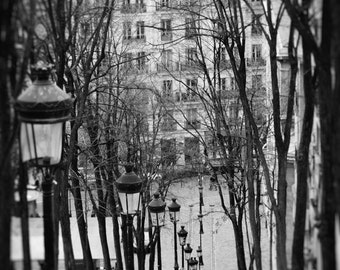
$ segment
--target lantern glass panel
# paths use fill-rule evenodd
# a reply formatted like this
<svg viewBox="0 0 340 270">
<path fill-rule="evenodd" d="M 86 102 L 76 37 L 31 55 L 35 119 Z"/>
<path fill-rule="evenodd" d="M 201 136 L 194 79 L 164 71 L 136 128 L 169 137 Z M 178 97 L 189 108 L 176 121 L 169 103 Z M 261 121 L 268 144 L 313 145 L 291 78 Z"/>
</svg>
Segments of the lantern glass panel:
<svg viewBox="0 0 340 270">
<path fill-rule="evenodd" d="M 186 244 L 186 237 L 180 236 L 179 239 L 179 243 L 182 247 L 183 246 Z"/>
<path fill-rule="evenodd" d="M 192 270 L 197 270 L 197 263 L 191 263 L 193 264 L 189 264 L 189 269 Z"/>
<path fill-rule="evenodd" d="M 33 160 L 37 160 L 39 165 L 43 165 L 42 160 L 48 158 L 49 160 L 49 165 L 54 165 L 59 163 L 61 158 L 62 148 L 63 123 L 44 124 L 40 124 L 28 123 L 23 122 L 21 125 L 20 138 L 22 157 L 23 162 Z"/>
<path fill-rule="evenodd" d="M 137 193 L 130 193 L 132 194 L 126 193 L 119 193 L 119 197 L 121 202 L 122 208 L 122 212 L 126 214 L 134 214 L 139 210 L 140 202 L 140 194 L 139 192 Z"/>
<path fill-rule="evenodd" d="M 180 219 L 180 212 L 178 211 L 169 211 L 170 221 L 172 222 L 176 221 L 177 223 Z"/>
<path fill-rule="evenodd" d="M 165 216 L 165 212 L 155 213 L 150 212 L 151 217 L 152 225 L 156 227 L 159 226 L 164 226 Z"/>
</svg>

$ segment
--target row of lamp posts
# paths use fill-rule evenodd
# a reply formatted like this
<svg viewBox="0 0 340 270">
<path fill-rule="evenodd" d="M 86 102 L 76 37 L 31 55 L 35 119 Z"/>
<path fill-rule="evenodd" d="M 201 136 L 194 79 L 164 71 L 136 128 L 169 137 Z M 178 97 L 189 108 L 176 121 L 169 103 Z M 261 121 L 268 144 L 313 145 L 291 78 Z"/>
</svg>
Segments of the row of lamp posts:
<svg viewBox="0 0 340 270">
<path fill-rule="evenodd" d="M 126 264 L 128 270 L 134 270 L 133 244 L 133 237 L 132 233 L 133 219 L 136 214 L 139 213 L 140 201 L 140 197 L 142 186 L 142 180 L 132 171 L 132 167 L 126 167 L 126 173 L 121 176 L 117 181 L 116 184 L 122 207 L 122 215 L 127 215 L 127 260 Z M 179 242 L 182 249 L 182 265 L 181 269 L 185 270 L 184 261 L 184 257 L 187 261 L 187 270 L 197 270 L 198 265 L 200 270 L 203 265 L 201 245 L 201 233 L 203 233 L 202 229 L 200 231 L 200 245 L 197 251 L 198 260 L 191 257 L 192 249 L 188 243 L 186 247 L 185 246 L 188 233 L 182 225 L 180 230 L 177 234 L 177 223 L 180 219 L 180 205 L 177 203 L 174 197 L 168 207 L 170 219 L 174 226 L 174 269 L 178 270 L 179 268 L 177 250 L 177 235 L 179 238 Z M 148 206 L 153 227 L 155 227 L 157 251 L 157 269 L 162 270 L 160 228 L 164 226 L 165 216 L 165 211 L 166 203 L 161 199 L 159 194 L 155 193 L 153 198 Z M 200 220 L 200 227 L 202 228 L 202 220 Z M 201 214 L 202 209 L 200 207 L 200 212 Z"/>
<path fill-rule="evenodd" d="M 44 238 L 45 256 L 44 269 L 54 270 L 56 265 L 54 258 L 55 253 L 54 224 L 53 193 L 53 170 L 58 166 L 62 159 L 64 131 L 64 123 L 69 120 L 72 106 L 72 99 L 54 83 L 50 80 L 51 66 L 39 62 L 33 69 L 36 79 L 31 86 L 18 97 L 15 106 L 20 124 L 20 143 L 21 161 L 40 169 L 43 176 L 42 186 L 43 198 Z M 127 238 L 126 263 L 128 270 L 134 270 L 133 225 L 134 216 L 138 214 L 141 201 L 140 197 L 142 186 L 142 181 L 133 171 L 131 166 L 126 166 L 126 172 L 116 182 L 122 208 L 122 214 L 126 219 Z M 201 234 L 203 233 L 202 214 L 203 199 L 202 194 L 202 179 L 199 175 L 200 191 L 200 246 L 197 252 L 199 261 L 191 257 L 192 249 L 188 243 L 185 247 L 187 232 L 182 225 L 181 230 L 177 233 L 177 223 L 180 217 L 180 206 L 174 198 L 168 207 L 170 219 L 174 226 L 174 269 L 179 270 L 177 251 L 177 234 L 182 251 L 182 270 L 184 270 L 184 252 L 187 263 L 187 270 L 196 270 L 198 265 L 203 265 L 201 248 L 202 243 Z M 164 225 L 166 205 L 157 192 L 148 206 L 153 226 L 157 233 L 158 270 L 162 270 L 161 251 L 160 228 Z"/>
</svg>

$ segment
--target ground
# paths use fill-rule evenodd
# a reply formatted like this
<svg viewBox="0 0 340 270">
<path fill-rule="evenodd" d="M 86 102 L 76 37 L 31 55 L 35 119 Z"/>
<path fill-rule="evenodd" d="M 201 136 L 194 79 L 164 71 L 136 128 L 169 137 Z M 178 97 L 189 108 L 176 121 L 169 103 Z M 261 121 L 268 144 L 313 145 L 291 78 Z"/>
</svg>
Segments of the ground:
<svg viewBox="0 0 340 270">
<path fill-rule="evenodd" d="M 234 238 L 231 223 L 221 210 L 218 192 L 214 190 L 209 190 L 209 177 L 205 176 L 203 180 L 203 194 L 204 198 L 203 215 L 203 222 L 202 247 L 204 267 L 205 270 L 237 270 L 237 264 Z M 199 194 L 197 178 L 186 179 L 173 185 L 169 190 L 167 203 L 170 203 L 171 198 L 177 198 L 177 202 L 181 205 L 181 209 L 180 220 L 177 224 L 177 233 L 183 225 L 189 233 L 187 239 L 193 249 L 192 256 L 195 257 L 197 248 L 199 244 L 199 224 L 197 216 L 199 213 Z M 174 241 L 173 239 L 174 227 L 167 214 L 165 226 L 161 230 L 162 262 L 162 270 L 171 270 L 174 266 Z M 43 240 L 43 227 L 41 218 L 30 218 L 31 252 L 32 260 L 43 260 L 44 255 Z M 93 257 L 98 259 L 102 257 L 96 218 L 91 216 L 92 209 L 89 205 L 88 210 L 88 226 L 90 243 Z M 12 233 L 12 259 L 21 261 L 22 255 L 20 228 L 20 220 L 14 217 Z M 71 220 L 71 227 L 75 257 L 80 259 L 82 255 L 74 212 L 73 213 Z M 269 269 L 268 251 L 268 240 L 264 229 L 263 238 L 263 270 Z M 112 226 L 109 217 L 107 220 L 107 228 L 110 251 L 112 257 L 114 257 L 112 230 Z M 40 195 L 37 202 L 39 215 L 42 216 L 42 199 Z M 181 247 L 178 244 L 178 263 L 181 268 L 182 260 Z M 60 254 L 59 258 L 63 260 L 62 239 L 59 240 Z M 32 270 L 39 269 L 38 265 L 34 265 Z M 225 193 L 227 197 L 227 190 L 224 189 Z M 229 199 L 225 197 L 226 203 Z M 245 246 L 248 251 L 247 242 Z M 243 232 L 246 234 L 246 227 Z M 59 268 L 62 269 L 62 263 Z M 16 269 L 23 269 L 19 267 Z"/>
</svg>

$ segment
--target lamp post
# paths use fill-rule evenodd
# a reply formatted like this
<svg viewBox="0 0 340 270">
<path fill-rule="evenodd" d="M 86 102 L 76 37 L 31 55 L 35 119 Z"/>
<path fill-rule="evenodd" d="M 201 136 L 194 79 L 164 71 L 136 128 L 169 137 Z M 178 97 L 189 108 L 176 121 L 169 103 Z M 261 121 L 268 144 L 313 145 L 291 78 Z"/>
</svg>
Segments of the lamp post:
<svg viewBox="0 0 340 270">
<path fill-rule="evenodd" d="M 61 161 L 63 145 L 64 124 L 70 117 L 70 113 L 72 105 L 72 100 L 66 93 L 50 80 L 51 66 L 40 62 L 31 68 L 37 78 L 30 87 L 20 94 L 16 101 L 15 106 L 20 124 L 20 149 L 22 162 L 26 162 L 30 165 L 38 168 L 42 171 L 43 179 L 42 183 L 43 201 L 44 229 L 44 238 L 45 256 L 44 269 L 55 269 L 55 263 L 54 256 L 55 250 L 54 227 L 53 190 L 52 186 L 53 182 L 53 177 L 52 168 L 55 168 Z"/>
<path fill-rule="evenodd" d="M 178 233 L 179 241 L 181 246 L 182 252 L 182 270 L 184 270 L 184 247 L 186 243 L 186 240 L 188 233 L 184 228 L 184 226 L 181 226 L 181 230 Z"/>
<path fill-rule="evenodd" d="M 174 269 L 177 270 L 178 270 L 179 266 L 178 265 L 177 246 L 177 238 L 176 234 L 177 226 L 177 222 L 179 221 L 180 215 L 180 208 L 181 206 L 177 203 L 175 198 L 173 198 L 172 201 L 168 207 L 170 217 L 170 221 L 173 222 L 174 226 Z"/>
<path fill-rule="evenodd" d="M 189 242 L 186 247 L 184 249 L 185 254 L 185 258 L 187 262 L 187 269 L 189 269 L 189 261 L 191 257 L 192 250 L 193 250 L 190 245 Z"/>
<path fill-rule="evenodd" d="M 197 270 L 197 266 L 198 262 L 196 259 L 197 258 L 190 258 L 188 262 L 189 267 L 188 270 Z"/>
<path fill-rule="evenodd" d="M 164 201 L 160 198 L 159 193 L 155 193 L 154 196 L 153 200 L 150 202 L 148 206 L 151 217 L 152 225 L 156 228 L 157 238 L 157 249 L 158 257 L 157 255 L 158 261 L 158 270 L 162 270 L 161 251 L 160 228 L 162 226 L 164 226 L 165 214 L 165 207 L 166 205 Z"/>
<path fill-rule="evenodd" d="M 138 213 L 140 205 L 140 196 L 142 185 L 142 181 L 133 171 L 133 166 L 128 164 L 125 168 L 126 172 L 122 176 L 117 179 L 116 184 L 117 189 L 120 200 L 122 207 L 122 215 L 126 215 L 127 229 L 127 250 L 125 250 L 126 254 L 126 266 L 127 270 L 134 270 L 134 260 L 133 237 L 133 217 Z"/>
<path fill-rule="evenodd" d="M 197 252 L 198 264 L 198 268 L 201 270 L 203 269 L 203 264 L 204 266 L 203 261 L 202 250 L 201 246 L 198 246 Z"/>
<path fill-rule="evenodd" d="M 202 206 L 204 206 L 203 197 L 203 188 L 202 177 L 200 173 L 198 176 L 198 180 L 199 198 L 199 210 L 198 219 L 200 224 L 199 239 L 199 246 L 197 250 L 197 256 L 199 261 L 198 266 L 199 270 L 203 269 L 203 265 L 204 265 L 203 261 L 202 250 L 202 234 L 204 234 L 203 225 L 203 221 Z"/>
</svg>

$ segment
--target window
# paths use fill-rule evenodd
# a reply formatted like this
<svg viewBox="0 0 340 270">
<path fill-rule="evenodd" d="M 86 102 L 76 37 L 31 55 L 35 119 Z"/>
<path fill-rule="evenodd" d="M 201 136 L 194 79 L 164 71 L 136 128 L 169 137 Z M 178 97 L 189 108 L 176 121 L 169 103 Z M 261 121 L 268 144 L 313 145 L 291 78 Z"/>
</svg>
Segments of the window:
<svg viewBox="0 0 340 270">
<path fill-rule="evenodd" d="M 187 51 L 187 64 L 191 66 L 195 64 L 196 62 L 197 52 L 196 48 L 188 48 Z"/>
<path fill-rule="evenodd" d="M 251 32 L 254 35 L 260 35 L 262 32 L 261 28 L 260 15 L 254 15 L 253 13 L 252 17 Z"/>
<path fill-rule="evenodd" d="M 176 153 L 176 139 L 161 139 L 161 161 L 163 166 L 168 166 L 177 164 L 176 163 L 177 156 Z"/>
<path fill-rule="evenodd" d="M 133 58 L 132 53 L 126 53 L 123 58 L 123 64 L 124 68 L 128 69 L 132 67 L 132 60 Z"/>
<path fill-rule="evenodd" d="M 88 33 L 90 26 L 91 25 L 87 22 L 82 22 L 80 25 L 82 35 L 84 35 L 84 36 Z"/>
<path fill-rule="evenodd" d="M 161 0 L 160 3 L 161 6 L 164 7 L 170 7 L 170 0 Z"/>
<path fill-rule="evenodd" d="M 145 70 L 146 66 L 146 56 L 145 52 L 138 52 L 137 55 L 137 69 L 140 70 Z"/>
<path fill-rule="evenodd" d="M 220 90 L 222 91 L 226 91 L 227 89 L 226 82 L 226 78 L 221 78 Z"/>
<path fill-rule="evenodd" d="M 186 116 L 186 127 L 187 129 L 191 129 L 193 128 L 198 129 L 199 127 L 199 123 L 197 117 L 197 108 L 189 108 L 191 109 L 187 109 Z"/>
<path fill-rule="evenodd" d="M 130 8 L 131 2 L 130 0 L 123 0 L 122 6 L 125 8 Z"/>
<path fill-rule="evenodd" d="M 262 86 L 262 75 L 252 75 L 252 87 L 253 91 L 255 90 L 259 90 Z"/>
<path fill-rule="evenodd" d="M 165 80 L 163 81 L 162 90 L 162 97 L 167 98 L 171 98 L 172 96 L 172 80 Z"/>
<path fill-rule="evenodd" d="M 262 58 L 261 56 L 261 52 L 262 48 L 261 44 L 253 44 L 252 47 L 252 61 L 258 61 Z"/>
<path fill-rule="evenodd" d="M 164 50 L 162 53 L 161 60 L 163 67 L 170 68 L 172 63 L 172 51 L 170 50 Z"/>
<path fill-rule="evenodd" d="M 219 87 L 217 92 L 217 96 L 222 99 L 223 99 L 227 97 L 227 91 L 226 78 L 221 78 L 219 82 Z"/>
<path fill-rule="evenodd" d="M 235 102 L 231 102 L 229 106 L 229 117 L 232 119 L 236 119 L 238 116 L 238 107 L 239 107 L 237 102 L 233 101 Z"/>
<path fill-rule="evenodd" d="M 174 119 L 173 115 L 173 111 L 167 111 L 163 116 L 161 127 L 162 131 L 172 131 L 176 130 L 176 121 Z"/>
<path fill-rule="evenodd" d="M 171 7 L 171 0 L 158 0 L 156 3 L 156 10 L 167 9 Z"/>
<path fill-rule="evenodd" d="M 191 18 L 186 18 L 185 21 L 185 37 L 188 38 L 192 38 L 196 33 L 196 26 L 195 21 Z"/>
<path fill-rule="evenodd" d="M 230 80 L 230 89 L 232 90 L 236 90 L 235 78 L 233 77 L 231 77 Z"/>
<path fill-rule="evenodd" d="M 199 143 L 199 139 L 197 138 L 191 137 L 193 138 L 185 138 L 184 141 L 184 150 L 185 160 L 185 164 L 189 165 L 190 164 L 194 165 L 200 158 Z"/>
<path fill-rule="evenodd" d="M 138 21 L 136 27 L 137 29 L 137 33 L 136 38 L 139 39 L 144 39 L 145 37 L 145 32 L 144 21 Z"/>
<path fill-rule="evenodd" d="M 131 22 L 124 22 L 123 25 L 123 39 L 126 40 L 130 39 L 132 38 L 131 31 Z"/>
<path fill-rule="evenodd" d="M 187 90 L 185 95 L 183 99 L 185 101 L 187 101 L 194 100 L 196 95 L 197 87 L 197 79 L 187 79 L 186 82 Z"/>
<path fill-rule="evenodd" d="M 225 48 L 221 48 L 220 59 L 221 62 L 223 62 L 227 60 L 227 53 Z"/>
<path fill-rule="evenodd" d="M 171 25 L 171 20 L 169 19 L 165 19 L 167 20 L 161 20 L 161 36 L 162 40 L 167 40 L 171 39 L 172 30 Z"/>
</svg>

